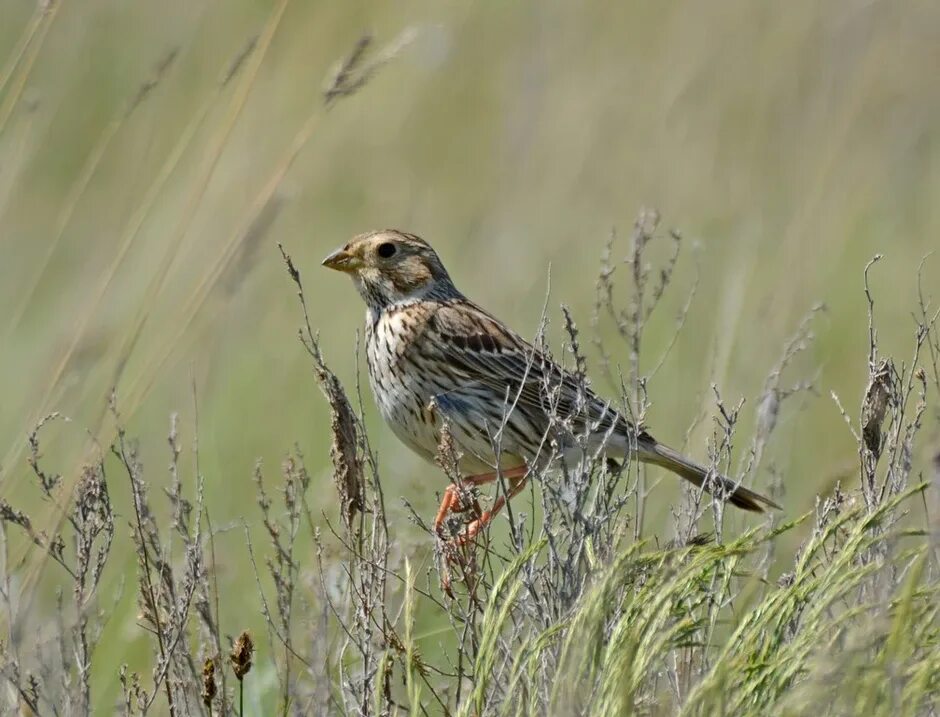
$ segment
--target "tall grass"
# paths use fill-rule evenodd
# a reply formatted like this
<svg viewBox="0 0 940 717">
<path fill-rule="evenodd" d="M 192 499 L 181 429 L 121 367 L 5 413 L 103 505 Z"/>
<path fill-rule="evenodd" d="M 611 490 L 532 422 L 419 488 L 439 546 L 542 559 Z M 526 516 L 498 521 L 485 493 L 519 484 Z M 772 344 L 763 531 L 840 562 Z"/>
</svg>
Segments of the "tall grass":
<svg viewBox="0 0 940 717">
<path fill-rule="evenodd" d="M 844 2 L 766 7 L 736 0 L 718 3 L 477 5 L 259 2 L 141 4 L 9 1 L 0 24 L 0 600 L 0 712 L 446 714 L 895 711 L 930 714 L 935 693 L 935 543 L 938 357 L 933 259 L 917 264 L 937 236 L 933 6 Z M 369 398 L 360 401 L 352 335 L 362 309 L 348 285 L 305 271 L 305 352 L 291 341 L 298 314 L 274 242 L 281 241 L 303 270 L 351 234 L 385 224 L 415 230 L 433 242 L 463 288 L 651 426 L 657 436 L 773 495 L 787 510 L 756 524 L 635 465 L 612 466 L 592 456 L 535 480 L 479 545 L 461 551 L 439 541 L 425 525 L 455 461 L 445 440 L 438 467 L 421 465 L 375 422 Z M 629 213 L 648 200 L 686 227 L 685 235 L 662 230 L 650 211 L 624 232 Z"/>
<path fill-rule="evenodd" d="M 180 448 L 176 418 L 170 425 L 169 528 L 158 523 L 136 444 L 125 434 L 116 398 L 110 403 L 119 432 L 110 452 L 132 495 L 129 535 L 138 557 L 137 584 L 140 628 L 151 636 L 152 664 L 149 677 L 110 665 L 122 685 L 124 713 L 249 714 L 248 704 L 274 704 L 280 714 L 624 715 L 631 714 L 936 714 L 940 685 L 940 584 L 934 531 L 925 508 L 928 483 L 920 482 L 910 463 L 931 393 L 940 390 L 938 313 L 922 302 L 914 338 L 914 362 L 899 369 L 878 349 L 874 298 L 864 271 L 870 323 L 869 380 L 856 421 L 846 427 L 858 440 L 860 487 L 851 491 L 838 486 L 807 515 L 732 533 L 721 502 L 691 488 L 676 524 L 687 531 L 665 547 L 643 530 L 638 535 L 623 507 L 646 503 L 639 465 L 612 466 L 601 453 L 587 451 L 575 465 L 558 460 L 534 475 L 530 505 L 509 511 L 504 526 L 460 548 L 424 527 L 439 561 L 420 584 L 414 566 L 393 541 L 382 481 L 359 411 L 325 361 L 312 326 L 300 271 L 284 253 L 290 277 L 298 288 L 304 321 L 300 336 L 331 411 L 333 475 L 341 511 L 339 524 L 326 520 L 324 536 L 311 508 L 310 476 L 298 451 L 285 460 L 276 500 L 259 465 L 255 470 L 256 494 L 268 545 L 257 546 L 246 528 L 243 567 L 253 572 L 267 634 L 263 638 L 244 632 L 232 642 L 227 663 L 219 605 L 237 598 L 218 589 L 215 537 L 200 476 L 187 499 L 179 467 Z M 73 584 L 71 594 L 60 593 L 56 625 L 48 639 L 31 646 L 21 629 L 35 618 L 19 601 L 22 567 L 3 563 L 3 604 L 10 631 L 3 662 L 6 707 L 37 713 L 86 713 L 92 704 L 91 667 L 107 615 L 101 581 L 118 528 L 111 495 L 116 477 L 103 458 L 84 470 L 60 530 L 50 534 L 5 499 L 0 505 L 4 533 L 18 530 L 63 570 Z M 646 285 L 645 277 L 658 275 L 644 253 L 663 237 L 643 218 L 636 225 L 627 262 L 638 266 L 632 298 L 650 311 L 625 313 L 626 336 L 637 338 L 671 282 L 670 272 L 659 272 L 660 285 Z M 39 490 L 49 501 L 60 502 L 63 477 L 43 469 L 40 434 L 52 415 L 30 435 L 30 461 Z M 733 444 L 738 415 L 718 398 L 713 463 Z M 429 637 L 416 632 L 417 612 L 438 614 L 447 626 L 435 636 L 442 649 L 427 654 Z M 775 430 L 767 416 L 744 458 L 752 468 Z M 808 522 L 812 532 L 793 556 L 780 555 L 781 538 Z M 572 370 L 581 365 L 577 328 L 566 313 Z M 446 473 L 456 462 L 445 430 L 439 463 Z M 302 542 L 313 541 L 318 559 L 311 565 L 298 562 Z M 790 343 L 767 385 L 772 387 L 794 352 Z M 621 398 L 639 414 L 646 399 L 641 391 Z"/>
</svg>

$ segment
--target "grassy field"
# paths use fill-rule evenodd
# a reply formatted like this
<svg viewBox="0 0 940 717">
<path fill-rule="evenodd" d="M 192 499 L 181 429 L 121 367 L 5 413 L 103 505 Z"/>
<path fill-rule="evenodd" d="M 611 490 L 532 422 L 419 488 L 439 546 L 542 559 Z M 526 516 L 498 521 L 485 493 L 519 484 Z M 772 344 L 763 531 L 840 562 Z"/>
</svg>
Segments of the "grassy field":
<svg viewBox="0 0 940 717">
<path fill-rule="evenodd" d="M 934 74 L 940 55 L 940 9 L 932 2 L 651 3 L 257 2 L 0 1 L 0 496 L 28 516 L 39 543 L 58 532 L 87 464 L 103 459 L 117 531 L 91 612 L 107 615 L 89 658 L 94 713 L 109 714 L 121 699 L 120 665 L 152 686 L 156 652 L 139 595 L 134 490 L 109 448 L 121 427 L 134 438 L 163 542 L 172 534 L 170 416 L 177 415 L 178 475 L 190 501 L 201 476 L 213 540 L 212 581 L 223 644 L 247 628 L 258 645 L 245 714 L 270 714 L 280 703 L 278 641 L 270 637 L 245 538 L 250 537 L 269 600 L 275 591 L 264 564 L 270 541 L 258 506 L 257 461 L 277 506 L 283 458 L 299 450 L 309 471 L 308 514 L 293 548 L 304 650 L 337 647 L 336 624 L 324 621 L 312 527 L 324 531 L 323 569 L 336 580 L 350 557 L 328 532 L 340 516 L 332 480 L 330 414 L 297 334 L 303 316 L 277 244 L 281 242 L 302 273 L 311 323 L 326 361 L 352 394 L 363 306 L 348 281 L 318 267 L 323 256 L 355 233 L 388 225 L 415 232 L 435 245 L 460 288 L 527 336 L 536 335 L 545 308 L 549 343 L 561 354 L 566 335 L 559 304 L 570 306 L 597 389 L 617 394 L 591 337 L 605 341 L 613 364 L 629 374 L 627 349 L 609 318 L 592 325 L 601 259 L 614 232 L 612 263 L 629 255 L 636 216 L 647 206 L 663 217 L 646 258 L 655 268 L 669 261 L 672 228 L 684 237 L 669 289 L 645 328 L 641 374 L 655 368 L 694 289 L 682 329 L 648 386 L 647 423 L 658 437 L 706 461 L 719 413 L 712 384 L 729 407 L 744 398 L 730 466 L 743 466 L 761 430 L 766 383 L 794 335 L 806 345 L 786 366 L 779 389 L 800 388 L 782 404 L 752 485 L 779 490 L 777 525 L 797 520 L 840 485 L 849 494 L 860 486 L 859 445 L 830 394 L 836 394 L 857 427 L 869 376 L 869 319 L 862 272 L 875 254 L 884 255 L 868 272 L 880 353 L 910 379 L 921 289 L 936 311 L 940 258 L 928 256 L 940 237 L 940 98 Z M 861 588 L 910 611 L 878 635 L 891 646 L 919 624 L 914 661 L 923 671 L 936 663 L 936 616 L 922 600 L 936 593 L 936 560 L 926 540 L 872 545 L 870 515 L 888 509 L 852 496 L 844 565 L 827 553 L 835 600 Z M 4 536 L 3 646 L 18 645 L 23 676 L 57 645 L 57 588 L 73 596 L 72 581 L 7 513 Z M 426 583 L 435 541 L 412 522 L 404 497 L 425 521 L 432 517 L 446 476 L 407 452 L 379 422 L 367 395 L 364 420 L 380 466 L 393 561 Z M 732 561 L 757 556 L 768 586 L 795 573 L 788 595 L 805 594 L 794 555 L 823 539 L 813 517 L 768 540 L 754 518 L 728 515 L 718 544 L 672 585 L 712 585 L 735 573 Z M 638 556 L 629 508 L 608 559 L 686 565 L 671 511 L 684 497 L 673 479 L 652 472 Z M 917 364 L 927 370 L 926 408 L 908 454 L 910 488 L 931 477 L 940 442 L 935 361 L 927 343 Z M 743 665 L 728 656 L 688 657 L 687 684 L 672 705 L 703 714 Z M 454 649 L 451 616 L 408 591 L 392 600 L 415 612 L 409 644 L 436 666 Z M 622 703 L 599 688 L 598 710 L 655 712 L 646 672 Z M 897 559 L 891 579 L 861 586 L 845 582 L 872 552 Z M 909 499 L 904 530 L 936 531 L 936 494 Z M 747 626 L 705 610 L 717 653 L 728 639 L 759 643 Z M 346 82 L 362 84 L 325 102 L 324 92 L 365 34 L 373 39 Z M 42 471 L 63 476 L 45 495 L 30 464 L 29 433 L 55 411 L 38 436 Z M 511 556 L 492 565 L 490 579 L 517 591 Z M 400 704 L 422 704 L 413 672 L 403 669 Z M 624 307 L 632 292 L 628 268 L 617 268 L 615 302 Z M 799 715 L 819 696 L 812 684 L 784 706 Z M 770 598 L 746 581 L 732 590 L 750 606 Z M 792 661 L 807 669 L 820 655 L 796 639 Z M 920 400 L 915 389 L 896 419 L 907 426 Z M 591 665 L 583 680 L 627 679 Z M 668 610 L 648 623 L 650 636 L 677 616 Z M 465 713 L 491 714 L 492 702 L 465 703 Z M 498 694 L 512 694 L 512 669 L 504 668 Z M 483 634 L 502 634 L 497 616 L 487 614 Z M 772 703 L 727 702 L 729 714 Z M 607 574 L 597 564 L 588 582 L 599 591 Z M 542 521 L 542 504 L 533 497 L 532 524 Z M 649 654 L 689 648 L 679 639 Z M 167 700 L 157 699 L 151 713 L 167 713 Z M 554 703 L 574 713 L 569 694 Z"/>
</svg>

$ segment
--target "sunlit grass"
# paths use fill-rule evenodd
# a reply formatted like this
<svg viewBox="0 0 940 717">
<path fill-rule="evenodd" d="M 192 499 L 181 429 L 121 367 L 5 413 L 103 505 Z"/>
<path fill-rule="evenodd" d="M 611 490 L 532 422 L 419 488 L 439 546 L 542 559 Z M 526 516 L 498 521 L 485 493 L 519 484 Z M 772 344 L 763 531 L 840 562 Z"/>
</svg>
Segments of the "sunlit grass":
<svg viewBox="0 0 940 717">
<path fill-rule="evenodd" d="M 159 492 L 168 414 L 180 410 L 184 435 L 199 435 L 199 467 L 220 536 L 220 589 L 237 595 L 253 592 L 253 580 L 232 548 L 243 543 L 240 520 L 257 530 L 251 469 L 257 455 L 273 467 L 298 440 L 318 486 L 327 486 L 327 417 L 295 342 L 296 314 L 274 242 L 283 242 L 306 273 L 313 322 L 325 352 L 347 385 L 354 383 L 353 345 L 362 310 L 350 285 L 316 271 L 322 255 L 353 233 L 388 224 L 420 232 L 438 248 L 462 289 L 527 335 L 535 334 L 551 267 L 549 307 L 567 302 L 584 328 L 589 322 L 598 259 L 612 225 L 625 234 L 640 206 L 655 205 L 702 249 L 683 256 L 676 281 L 699 287 L 684 331 L 649 391 L 655 435 L 704 457 L 714 409 L 712 381 L 729 397 L 756 396 L 781 347 L 816 301 L 829 305 L 801 367 L 817 388 L 781 426 L 767 465 L 784 483 L 787 519 L 809 510 L 815 494 L 857 480 L 854 443 L 827 395 L 833 390 L 855 407 L 866 377 L 864 300 L 859 270 L 876 251 L 887 255 L 873 275 L 882 345 L 895 357 L 906 353 L 917 263 L 938 237 L 934 57 L 929 29 L 940 20 L 933 6 L 798 2 L 775 8 L 731 0 L 711 8 L 692 3 L 548 8 L 536 2 L 500 7 L 413 2 L 389 6 L 276 2 L 130 8 L 112 0 L 6 7 L 0 61 L 0 483 L 2 497 L 28 509 L 39 529 L 54 530 L 67 504 L 39 500 L 25 462 L 25 435 L 51 410 L 73 419 L 49 428 L 43 450 L 71 486 L 82 466 L 116 435 L 106 400 L 113 386 Z M 436 468 L 420 464 L 376 423 L 371 436 L 380 451 L 397 541 L 422 570 L 428 543 L 406 520 L 399 495 L 429 513 L 444 479 Z M 325 110 L 320 93 L 331 66 L 368 30 L 382 47 L 411 27 L 418 36 L 364 92 Z M 148 670 L 149 645 L 139 632 L 132 590 L 116 602 L 93 669 L 102 705 L 110 707 L 117 692 L 115 665 Z M 50 612 L 56 583 L 40 550 L 13 540 L 10 561 L 25 568 L 25 593 Z M 643 522 L 647 533 L 669 540 L 676 488 L 662 479 Z M 258 606 L 222 601 L 226 629 L 263 631 Z M 684 297 L 680 292 L 649 328 L 652 358 L 667 343 Z M 122 544 L 109 565 L 109 590 L 133 572 L 133 553 Z M 143 103 L 126 110 L 172 47 L 180 51 Z M 938 445 L 934 415 L 912 460 L 925 470 Z M 784 555 L 811 536 L 803 524 L 778 538 Z M 219 82 L 250 37 L 258 38 L 237 74 Z M 416 611 L 414 634 L 439 629 L 441 620 Z M 331 493 L 317 492 L 316 519 L 335 514 Z M 748 402 L 740 440 L 746 441 L 758 407 Z M 932 287 L 940 273 L 928 260 L 925 283 Z"/>
</svg>

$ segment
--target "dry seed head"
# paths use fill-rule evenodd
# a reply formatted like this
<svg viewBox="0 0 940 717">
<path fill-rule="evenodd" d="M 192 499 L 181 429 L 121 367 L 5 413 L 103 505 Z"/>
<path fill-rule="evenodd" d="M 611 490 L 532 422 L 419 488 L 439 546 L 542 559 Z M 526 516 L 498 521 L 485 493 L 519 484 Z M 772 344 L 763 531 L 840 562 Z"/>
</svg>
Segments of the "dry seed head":
<svg viewBox="0 0 940 717">
<path fill-rule="evenodd" d="M 890 360 L 883 360 L 880 364 L 871 368 L 869 384 L 866 391 L 862 407 L 862 432 L 866 448 L 872 453 L 876 459 L 880 457 L 882 446 L 882 426 L 893 391 L 892 379 L 893 365 Z"/>
<path fill-rule="evenodd" d="M 351 526 L 356 515 L 364 509 L 364 484 L 363 467 L 358 448 L 360 440 L 354 412 L 336 376 L 324 371 L 321 385 L 329 400 L 332 414 L 331 431 L 333 438 L 330 453 L 334 468 L 333 477 L 340 499 L 342 517 L 347 527 Z"/>
<path fill-rule="evenodd" d="M 4 499 L 0 499 L 0 521 L 12 523 L 17 525 L 28 531 L 31 531 L 31 520 L 27 514 L 14 508 Z"/>
<path fill-rule="evenodd" d="M 252 665 L 251 659 L 254 648 L 250 635 L 247 631 L 243 631 L 236 640 L 230 654 L 230 659 L 234 673 L 237 678 L 240 682 L 250 670 Z"/>
<path fill-rule="evenodd" d="M 215 661 L 211 658 L 206 658 L 202 672 L 202 680 L 203 684 L 201 696 L 203 703 L 206 707 L 211 709 L 212 703 L 217 693 L 217 688 L 214 675 L 215 671 Z"/>
<path fill-rule="evenodd" d="M 453 438 L 448 421 L 444 419 L 442 423 L 438 440 L 438 450 L 435 461 L 452 481 L 456 482 L 460 480 L 459 462 L 462 456 Z M 433 398 L 427 409 L 432 421 L 435 419 L 436 403 Z"/>
</svg>

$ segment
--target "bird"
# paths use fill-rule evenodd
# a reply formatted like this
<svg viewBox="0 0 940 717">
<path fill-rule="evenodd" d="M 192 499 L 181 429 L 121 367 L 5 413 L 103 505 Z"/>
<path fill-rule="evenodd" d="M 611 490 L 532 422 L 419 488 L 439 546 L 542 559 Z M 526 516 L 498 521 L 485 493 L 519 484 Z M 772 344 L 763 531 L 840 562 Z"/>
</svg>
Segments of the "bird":
<svg viewBox="0 0 940 717">
<path fill-rule="evenodd" d="M 645 428 L 636 426 L 620 410 L 489 312 L 470 300 L 457 288 L 437 253 L 426 240 L 405 231 L 386 229 L 360 234 L 327 256 L 321 265 L 349 275 L 366 306 L 365 351 L 370 386 L 381 417 L 402 442 L 429 462 L 436 460 L 445 427 L 457 450 L 457 466 L 462 484 L 478 487 L 503 477 L 505 489 L 489 509 L 468 522 L 460 541 L 472 540 L 513 496 L 521 492 L 532 472 L 544 468 L 553 454 L 577 455 L 585 449 L 613 461 L 634 459 L 666 469 L 702 489 L 711 491 L 738 508 L 753 512 L 780 508 L 775 502 L 703 466 L 653 438 Z M 445 490 L 433 526 L 439 536 L 450 513 L 466 510 L 458 484 L 450 483 Z"/>
</svg>

